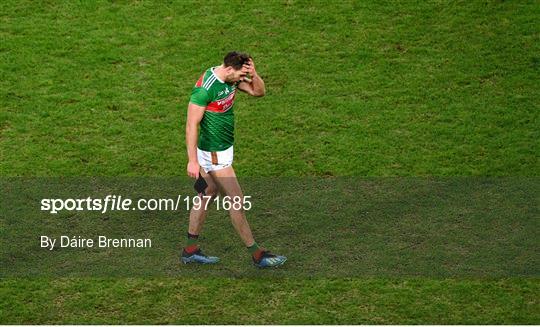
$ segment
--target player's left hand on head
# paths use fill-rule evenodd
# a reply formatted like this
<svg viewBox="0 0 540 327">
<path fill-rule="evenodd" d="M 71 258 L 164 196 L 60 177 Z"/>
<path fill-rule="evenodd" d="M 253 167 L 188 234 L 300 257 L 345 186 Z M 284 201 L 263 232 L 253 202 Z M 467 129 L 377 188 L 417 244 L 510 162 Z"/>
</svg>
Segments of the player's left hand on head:
<svg viewBox="0 0 540 327">
<path fill-rule="evenodd" d="M 256 73 L 256 72 L 254 64 L 252 59 L 250 58 L 248 62 L 243 65 L 242 70 L 246 73 L 250 75 L 252 77 L 257 74 Z"/>
</svg>

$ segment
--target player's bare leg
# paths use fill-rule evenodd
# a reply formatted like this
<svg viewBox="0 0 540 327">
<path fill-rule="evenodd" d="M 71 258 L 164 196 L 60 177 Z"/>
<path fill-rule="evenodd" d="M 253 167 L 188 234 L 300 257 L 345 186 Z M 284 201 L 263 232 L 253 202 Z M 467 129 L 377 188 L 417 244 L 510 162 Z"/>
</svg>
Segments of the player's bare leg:
<svg viewBox="0 0 540 327">
<path fill-rule="evenodd" d="M 212 199 L 217 193 L 218 188 L 212 177 L 201 169 L 200 173 L 208 185 L 205 191 L 205 196 L 201 197 L 201 206 L 192 206 L 190 213 L 187 243 L 182 252 L 181 261 L 185 263 L 196 263 L 211 264 L 219 262 L 219 258 L 205 255 L 199 248 L 198 243 L 198 238 L 206 217 L 208 208 L 207 203 L 208 201 L 212 201 Z"/>
<path fill-rule="evenodd" d="M 230 166 L 223 169 L 212 171 L 211 174 L 214 178 L 215 181 L 219 186 L 223 193 L 231 198 L 231 202 L 236 196 L 243 200 L 243 194 L 237 179 L 233 168 Z M 237 210 L 231 207 L 229 211 L 231 222 L 242 240 L 247 247 L 252 246 L 255 242 L 249 225 L 245 215 L 245 211 L 241 208 Z"/>
<path fill-rule="evenodd" d="M 201 175 L 205 180 L 208 186 L 205 192 L 205 196 L 202 197 L 201 206 L 192 206 L 190 213 L 189 222 L 189 226 L 188 233 L 195 235 L 199 235 L 207 215 L 207 209 L 211 206 L 206 203 L 211 200 L 209 197 L 214 197 L 217 193 L 218 187 L 213 178 L 210 174 L 205 173 L 203 169 L 199 170 Z"/>
<path fill-rule="evenodd" d="M 286 261 L 286 257 L 274 255 L 258 246 L 253 237 L 252 232 L 246 218 L 244 208 L 236 209 L 232 207 L 229 211 L 232 223 L 237 232 L 248 249 L 255 265 L 262 268 L 267 267 L 273 267 L 281 265 Z M 211 172 L 215 182 L 220 188 L 223 193 L 231 198 L 233 202 L 236 196 L 241 198 L 243 204 L 243 194 L 235 174 L 233 167 L 230 166 L 226 168 Z"/>
</svg>

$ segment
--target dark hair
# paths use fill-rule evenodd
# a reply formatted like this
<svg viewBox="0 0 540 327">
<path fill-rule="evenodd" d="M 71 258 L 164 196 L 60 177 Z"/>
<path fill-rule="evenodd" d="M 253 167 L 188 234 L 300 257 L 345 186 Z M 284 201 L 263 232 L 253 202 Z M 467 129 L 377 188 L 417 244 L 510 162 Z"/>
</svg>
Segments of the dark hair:
<svg viewBox="0 0 540 327">
<path fill-rule="evenodd" d="M 248 62 L 250 58 L 251 58 L 249 54 L 235 51 L 230 52 L 225 55 L 224 59 L 224 67 L 228 67 L 232 66 L 235 70 L 240 70 L 244 64 Z"/>
</svg>

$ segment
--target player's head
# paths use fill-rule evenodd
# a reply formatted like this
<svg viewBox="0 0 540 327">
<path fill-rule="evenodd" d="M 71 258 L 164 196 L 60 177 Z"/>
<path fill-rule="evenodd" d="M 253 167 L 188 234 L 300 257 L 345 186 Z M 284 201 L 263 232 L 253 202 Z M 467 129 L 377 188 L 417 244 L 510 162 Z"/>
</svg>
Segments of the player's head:
<svg viewBox="0 0 540 327">
<path fill-rule="evenodd" d="M 249 54 L 234 51 L 226 54 L 224 58 L 223 65 L 226 71 L 226 82 L 236 82 L 241 80 L 245 77 L 247 73 L 243 70 L 243 65 L 248 63 L 251 57 L 250 58 Z"/>
</svg>

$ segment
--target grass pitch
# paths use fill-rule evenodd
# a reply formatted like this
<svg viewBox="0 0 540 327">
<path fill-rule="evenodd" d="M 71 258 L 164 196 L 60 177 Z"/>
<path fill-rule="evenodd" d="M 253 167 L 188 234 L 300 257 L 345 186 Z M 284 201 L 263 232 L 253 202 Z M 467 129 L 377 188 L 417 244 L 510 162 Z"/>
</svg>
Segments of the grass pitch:
<svg viewBox="0 0 540 327">
<path fill-rule="evenodd" d="M 251 53 L 267 86 L 267 97 L 256 100 L 240 94 L 235 109 L 237 119 L 235 168 L 239 176 L 539 176 L 539 119 L 540 7 L 535 1 L 431 1 L 318 3 L 294 1 L 211 3 L 90 2 L 4 1 L 0 4 L 0 172 L 2 176 L 184 176 L 186 157 L 183 139 L 186 107 L 192 85 L 203 70 L 220 62 L 225 52 L 237 49 Z M 538 276 L 525 278 L 326 278 L 278 278 L 256 279 L 206 278 L 169 279 L 165 278 L 67 279 L 4 278 L 0 282 L 0 323 L 425 323 L 540 324 Z M 304 249 L 307 256 L 315 249 Z"/>
</svg>

